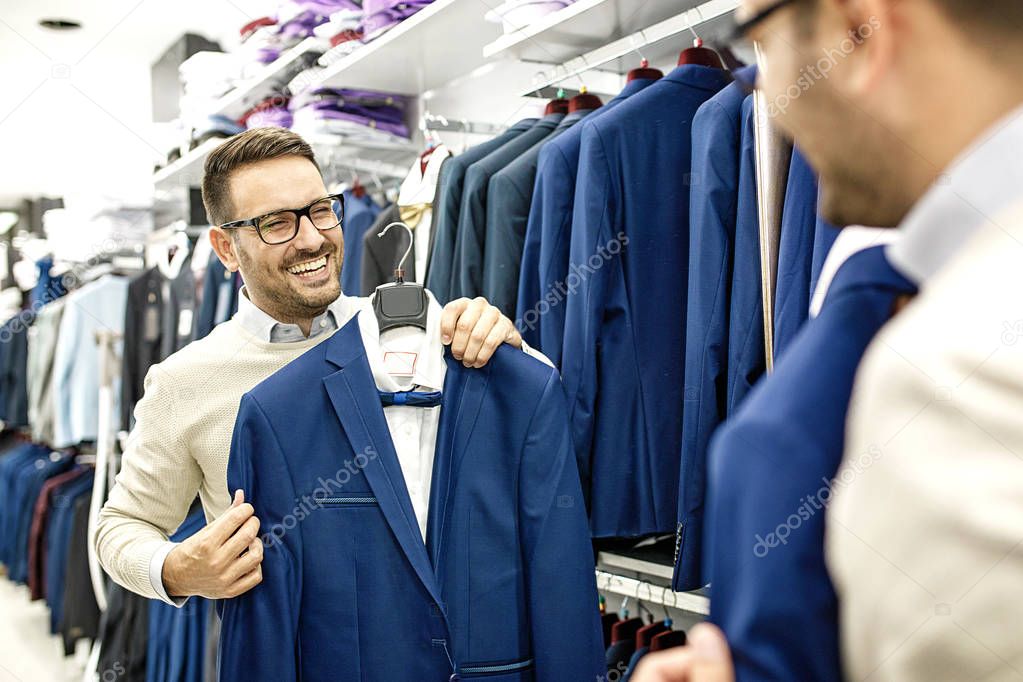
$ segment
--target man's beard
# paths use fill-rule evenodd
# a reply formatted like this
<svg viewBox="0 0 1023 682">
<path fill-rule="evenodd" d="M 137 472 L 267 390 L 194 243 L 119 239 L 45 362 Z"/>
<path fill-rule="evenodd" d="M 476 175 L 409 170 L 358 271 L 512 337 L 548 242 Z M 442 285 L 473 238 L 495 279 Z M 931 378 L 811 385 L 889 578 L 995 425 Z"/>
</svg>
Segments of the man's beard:
<svg viewBox="0 0 1023 682">
<path fill-rule="evenodd" d="M 340 296 L 340 271 L 343 249 L 328 243 L 319 251 L 300 253 L 289 259 L 287 263 L 278 267 L 269 266 L 252 259 L 243 249 L 238 249 L 240 264 L 246 274 L 245 283 L 248 290 L 259 292 L 260 298 L 274 308 L 267 312 L 277 320 L 286 321 L 311 318 L 320 313 Z M 329 256 L 328 265 L 331 271 L 325 283 L 317 288 L 296 289 L 289 279 L 293 277 L 286 268 L 324 256 Z"/>
</svg>

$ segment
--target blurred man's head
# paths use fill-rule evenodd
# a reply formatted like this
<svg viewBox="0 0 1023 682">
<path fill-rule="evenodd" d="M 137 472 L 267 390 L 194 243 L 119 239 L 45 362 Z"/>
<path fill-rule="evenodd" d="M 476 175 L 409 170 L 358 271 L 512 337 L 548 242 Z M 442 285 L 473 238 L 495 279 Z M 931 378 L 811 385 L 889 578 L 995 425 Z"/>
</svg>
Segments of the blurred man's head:
<svg viewBox="0 0 1023 682">
<path fill-rule="evenodd" d="M 218 256 L 230 271 L 241 270 L 250 299 L 271 316 L 283 322 L 296 322 L 313 319 L 340 295 L 339 277 L 343 246 L 339 207 L 336 202 L 315 203 L 328 195 L 310 146 L 300 136 L 281 128 L 257 128 L 236 135 L 215 149 L 206 160 L 202 185 L 203 198 L 209 220 L 213 226 L 211 240 Z M 277 212 L 308 208 L 307 214 L 295 223 L 295 214 Z"/>
<path fill-rule="evenodd" d="M 747 36 L 759 43 L 763 60 L 759 83 L 774 121 L 794 138 L 822 177 L 822 213 L 833 223 L 895 226 L 950 163 L 984 131 L 1023 102 L 1023 1 L 1014 0 L 796 0 L 788 2 L 752 27 Z M 779 0 L 743 0 L 738 19 L 748 19 L 775 5 Z"/>
</svg>

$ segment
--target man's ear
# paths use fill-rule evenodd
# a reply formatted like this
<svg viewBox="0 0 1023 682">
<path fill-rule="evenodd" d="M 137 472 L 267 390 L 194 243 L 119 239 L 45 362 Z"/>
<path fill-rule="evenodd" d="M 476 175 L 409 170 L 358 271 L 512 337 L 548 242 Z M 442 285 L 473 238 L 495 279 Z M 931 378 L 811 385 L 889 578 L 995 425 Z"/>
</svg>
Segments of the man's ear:
<svg viewBox="0 0 1023 682">
<path fill-rule="evenodd" d="M 226 269 L 231 272 L 235 272 L 239 270 L 239 260 L 235 244 L 233 238 L 228 231 L 216 226 L 212 226 L 209 232 L 209 238 L 213 249 L 219 259 Z"/>
</svg>

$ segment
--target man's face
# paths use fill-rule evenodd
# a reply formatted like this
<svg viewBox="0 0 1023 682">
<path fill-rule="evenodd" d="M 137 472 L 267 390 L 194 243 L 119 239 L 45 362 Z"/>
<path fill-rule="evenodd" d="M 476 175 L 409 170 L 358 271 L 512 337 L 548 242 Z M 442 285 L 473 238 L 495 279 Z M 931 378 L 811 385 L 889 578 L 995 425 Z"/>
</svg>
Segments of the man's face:
<svg viewBox="0 0 1023 682">
<path fill-rule="evenodd" d="M 863 25 L 851 25 L 830 0 L 815 0 L 811 3 L 796 3 L 779 10 L 755 27 L 748 36 L 759 44 L 761 65 L 758 87 L 763 91 L 771 121 L 793 139 L 821 177 L 821 211 L 825 218 L 839 226 L 856 224 L 885 227 L 898 225 L 915 200 L 899 177 L 908 149 L 881 121 L 886 117 L 877 110 L 886 106 L 884 101 L 858 90 L 856 82 L 862 72 L 867 41 L 885 28 L 878 17 L 863 17 Z M 741 12 L 745 18 L 774 4 L 775 0 L 744 0 Z"/>
<path fill-rule="evenodd" d="M 233 237 L 245 285 L 251 299 L 278 320 L 287 321 L 310 318 L 320 313 L 341 294 L 339 277 L 343 251 L 342 227 L 322 231 L 315 228 L 307 217 L 302 217 L 297 237 L 283 244 L 271 245 L 264 243 L 253 228 L 240 228 Z M 231 174 L 230 189 L 236 220 L 257 217 L 277 210 L 301 208 L 328 194 L 322 179 L 314 165 L 302 157 L 292 156 L 265 161 L 242 167 Z"/>
</svg>

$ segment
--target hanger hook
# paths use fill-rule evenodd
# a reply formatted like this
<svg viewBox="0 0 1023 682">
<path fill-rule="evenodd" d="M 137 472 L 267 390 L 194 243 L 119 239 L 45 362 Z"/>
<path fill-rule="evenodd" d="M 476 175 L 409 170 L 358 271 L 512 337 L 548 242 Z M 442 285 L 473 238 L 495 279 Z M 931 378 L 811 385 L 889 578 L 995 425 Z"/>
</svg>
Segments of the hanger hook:
<svg viewBox="0 0 1023 682">
<path fill-rule="evenodd" d="M 409 238 L 409 244 L 396 269 L 396 276 L 403 279 L 404 269 L 404 264 L 411 252 L 413 245 L 413 235 L 412 230 L 409 226 L 402 222 L 392 222 L 385 227 L 382 231 L 377 234 L 378 238 L 382 238 L 392 227 L 399 226 L 404 228 Z"/>
<path fill-rule="evenodd" d="M 668 610 L 666 594 L 669 589 L 669 586 L 663 586 L 662 591 L 661 604 L 665 614 L 665 624 L 670 628 L 673 621 Z"/>
<path fill-rule="evenodd" d="M 648 62 L 639 45 L 646 46 L 648 43 L 644 31 L 640 30 L 630 36 L 631 46 L 633 50 L 640 58 L 642 62 Z M 637 36 L 639 39 L 639 44 L 637 46 Z"/>
<path fill-rule="evenodd" d="M 693 11 L 695 10 L 698 14 L 701 24 L 704 21 L 702 13 L 698 8 L 692 8 L 686 12 L 687 22 L 687 28 L 692 34 L 696 42 L 695 45 L 700 48 L 704 42 L 697 32 L 689 16 L 689 12 Z"/>
</svg>

